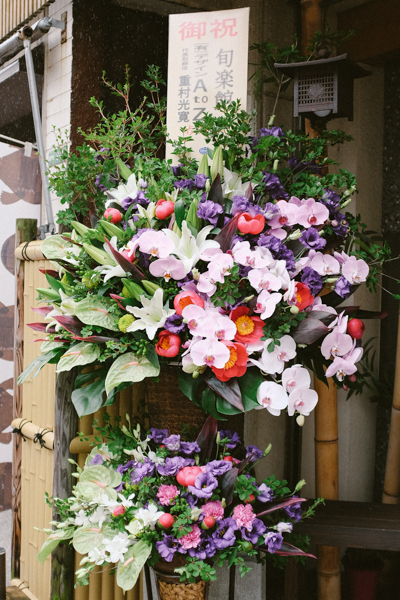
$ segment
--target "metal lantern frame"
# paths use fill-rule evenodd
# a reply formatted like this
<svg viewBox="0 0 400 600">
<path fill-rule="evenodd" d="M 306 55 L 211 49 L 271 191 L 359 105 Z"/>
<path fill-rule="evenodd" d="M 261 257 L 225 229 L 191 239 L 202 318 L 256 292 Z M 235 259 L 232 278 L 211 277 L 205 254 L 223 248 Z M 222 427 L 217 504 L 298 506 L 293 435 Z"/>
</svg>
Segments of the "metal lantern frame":
<svg viewBox="0 0 400 600">
<path fill-rule="evenodd" d="M 301 115 L 313 119 L 316 111 L 330 111 L 328 119 L 346 117 L 353 121 L 353 97 L 354 79 L 368 76 L 372 73 L 349 59 L 347 53 L 331 58 L 295 63 L 275 63 L 274 65 L 277 70 L 294 80 L 294 117 Z"/>
</svg>

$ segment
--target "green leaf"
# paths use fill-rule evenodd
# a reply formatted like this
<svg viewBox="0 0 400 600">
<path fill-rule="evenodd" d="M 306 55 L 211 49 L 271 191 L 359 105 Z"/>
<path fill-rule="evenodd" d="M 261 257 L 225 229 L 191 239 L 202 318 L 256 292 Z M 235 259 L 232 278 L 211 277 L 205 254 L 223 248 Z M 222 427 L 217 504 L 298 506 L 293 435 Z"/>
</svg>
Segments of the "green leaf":
<svg viewBox="0 0 400 600">
<path fill-rule="evenodd" d="M 79 480 L 80 483 L 84 482 L 89 481 L 98 485 L 103 486 L 109 486 L 111 482 L 111 475 L 109 470 L 105 467 L 101 465 L 93 465 L 95 466 L 86 467 L 80 475 Z"/>
<path fill-rule="evenodd" d="M 178 199 L 175 203 L 174 213 L 175 215 L 175 221 L 180 230 L 184 219 L 185 215 L 185 206 L 182 199 Z"/>
<path fill-rule="evenodd" d="M 56 261 L 59 259 L 65 259 L 68 251 L 71 251 L 74 247 L 74 245 L 66 240 L 60 235 L 54 235 L 49 237 L 42 241 L 41 245 L 41 249 L 44 255 L 48 260 L 52 260 Z"/>
<path fill-rule="evenodd" d="M 117 583 L 125 592 L 133 588 L 137 581 L 141 571 L 150 555 L 152 548 L 144 541 L 140 541 L 129 548 L 127 552 L 124 556 L 124 560 L 119 562 L 117 570 Z"/>
<path fill-rule="evenodd" d="M 63 291 L 64 291 L 63 285 L 62 285 L 61 281 L 58 280 L 46 273 L 46 278 L 49 284 L 54 291 L 58 293 L 60 289 Z"/>
<path fill-rule="evenodd" d="M 158 354 L 157 353 L 154 346 L 151 344 L 147 346 L 145 358 L 157 369 L 160 369 Z"/>
<path fill-rule="evenodd" d="M 200 388 L 203 384 L 203 378 L 199 377 L 195 379 L 193 378 L 191 373 L 186 373 L 180 369 L 178 376 L 178 380 L 180 389 L 184 395 L 198 406 L 201 407 L 200 396 Z"/>
<path fill-rule="evenodd" d="M 63 354 L 57 366 L 57 373 L 65 371 L 69 371 L 76 366 L 89 364 L 96 361 L 100 355 L 101 352 L 98 344 L 83 342 L 77 344 L 70 347 L 67 353 Z"/>
<path fill-rule="evenodd" d="M 202 394 L 202 408 L 213 417 L 218 420 L 222 419 L 221 415 L 218 412 L 216 408 L 216 398 L 214 393 L 211 389 L 207 387 Z"/>
<path fill-rule="evenodd" d="M 120 175 L 127 181 L 132 174 L 130 170 L 120 158 L 116 158 L 115 161 L 118 167 Z"/>
<path fill-rule="evenodd" d="M 28 378 L 32 379 L 36 377 L 44 366 L 51 361 L 60 354 L 60 349 L 53 349 L 46 353 L 39 356 L 32 361 L 20 375 L 17 381 L 19 385 L 23 384 Z"/>
<path fill-rule="evenodd" d="M 86 415 L 92 414 L 102 407 L 104 397 L 103 395 L 105 391 L 105 374 L 102 377 L 88 385 L 83 387 L 79 387 L 72 392 L 71 397 L 72 402 L 79 417 Z"/>
<path fill-rule="evenodd" d="M 263 377 L 258 369 L 254 367 L 249 367 L 245 373 L 242 377 L 238 378 L 238 383 L 241 390 L 244 409 L 246 412 L 251 410 L 258 406 L 257 397 L 257 391 L 263 381 Z"/>
<path fill-rule="evenodd" d="M 121 383 L 128 381 L 133 383 L 135 382 L 139 382 L 148 377 L 155 377 L 159 375 L 161 369 L 153 366 L 149 360 L 143 356 L 139 357 L 133 353 L 129 352 L 117 358 L 111 366 L 107 375 L 106 382 L 106 392 L 108 395 L 110 391 Z"/>
<path fill-rule="evenodd" d="M 76 304 L 76 316 L 84 323 L 90 325 L 97 325 L 113 331 L 119 331 L 118 324 L 118 317 L 115 315 L 109 312 L 110 307 L 110 303 L 99 299 L 94 299 L 88 297 Z"/>
<path fill-rule="evenodd" d="M 216 400 L 216 407 L 219 413 L 226 415 L 234 415 L 244 413 L 240 409 L 236 408 L 223 398 L 217 395 Z"/>
</svg>

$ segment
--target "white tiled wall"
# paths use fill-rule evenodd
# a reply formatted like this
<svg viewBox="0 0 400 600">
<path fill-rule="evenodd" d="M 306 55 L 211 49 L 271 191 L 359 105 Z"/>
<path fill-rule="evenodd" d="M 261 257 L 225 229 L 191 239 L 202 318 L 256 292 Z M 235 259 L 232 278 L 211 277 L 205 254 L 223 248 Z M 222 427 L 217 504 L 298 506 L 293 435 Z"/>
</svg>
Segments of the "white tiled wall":
<svg viewBox="0 0 400 600">
<path fill-rule="evenodd" d="M 45 71 L 43 97 L 43 132 L 47 158 L 56 140 L 53 128 L 60 129 L 64 132 L 70 130 L 71 100 L 72 45 L 72 25 L 73 19 L 72 0 L 58 0 L 53 4 L 49 5 L 48 16 L 60 19 L 63 12 L 67 12 L 67 41 L 61 45 L 61 30 L 52 28 L 46 38 L 45 65 Z M 57 212 L 61 206 L 59 199 L 52 193 L 52 205 L 55 218 Z M 47 222 L 45 211 L 43 209 L 43 220 Z"/>
</svg>

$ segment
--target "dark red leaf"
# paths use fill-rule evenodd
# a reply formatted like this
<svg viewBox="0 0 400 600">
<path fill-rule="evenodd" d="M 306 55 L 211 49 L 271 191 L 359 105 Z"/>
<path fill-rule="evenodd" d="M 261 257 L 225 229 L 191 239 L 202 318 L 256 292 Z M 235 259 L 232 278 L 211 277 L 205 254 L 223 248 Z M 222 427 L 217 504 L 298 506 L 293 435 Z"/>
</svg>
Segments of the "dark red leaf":
<svg viewBox="0 0 400 600">
<path fill-rule="evenodd" d="M 231 504 L 233 498 L 233 494 L 234 488 L 237 478 L 239 474 L 239 471 L 237 467 L 233 467 L 229 471 L 225 472 L 219 480 L 219 488 L 221 492 L 222 497 L 225 498 L 227 505 Z"/>
<path fill-rule="evenodd" d="M 114 300 L 115 300 L 119 308 L 120 308 L 125 311 L 126 311 L 126 309 L 119 301 L 120 299 L 124 299 L 124 297 L 120 296 L 119 296 L 115 294 L 110 293 L 110 297 Z"/>
<path fill-rule="evenodd" d="M 51 333 L 55 333 L 56 331 L 55 327 L 49 327 L 46 331 L 46 327 L 49 325 L 45 323 L 36 322 L 34 323 L 27 324 L 29 327 L 35 331 L 46 332 L 50 334 Z"/>
<path fill-rule="evenodd" d="M 305 557 L 316 558 L 313 554 L 306 553 L 298 548 L 287 543 L 283 542 L 280 550 L 276 551 L 275 550 L 275 554 L 282 556 L 301 556 Z M 268 547 L 266 546 L 258 546 L 257 550 L 265 552 L 269 552 Z"/>
<path fill-rule="evenodd" d="M 85 326 L 77 317 L 71 316 L 59 316 L 54 319 L 65 328 L 69 332 L 76 336 L 80 336 L 82 330 Z"/>
<path fill-rule="evenodd" d="M 132 274 L 134 278 L 140 281 L 145 279 L 145 275 L 134 265 L 127 259 L 117 250 L 113 248 L 112 244 L 105 237 L 105 240 L 109 247 L 113 256 L 116 261 L 126 273 Z"/>
<path fill-rule="evenodd" d="M 313 318 L 318 319 L 323 323 L 326 325 L 330 325 L 333 320 L 337 317 L 336 315 L 322 310 L 313 310 L 308 313 L 307 319 L 309 318 Z"/>
<path fill-rule="evenodd" d="M 387 317 L 389 313 L 388 311 L 377 311 L 359 310 L 359 307 L 353 306 L 355 307 L 345 307 L 344 310 L 345 315 L 350 315 L 350 314 L 354 317 L 361 319 L 383 319 Z"/>
<path fill-rule="evenodd" d="M 313 343 L 328 332 L 329 328 L 323 323 L 319 319 L 306 317 L 307 318 L 300 322 L 298 326 L 293 333 L 293 337 L 297 344 L 304 344 L 309 345 Z"/>
<path fill-rule="evenodd" d="M 216 236 L 214 240 L 218 242 L 220 245 L 221 250 L 225 253 L 232 247 L 232 242 L 237 230 L 237 224 L 240 214 L 239 212 L 228 222 Z"/>
<path fill-rule="evenodd" d="M 218 428 L 217 421 L 213 416 L 208 416 L 196 440 L 201 450 L 200 457 L 200 462 L 204 462 L 205 459 L 209 459 L 211 456 L 212 450 L 217 434 Z"/>
<path fill-rule="evenodd" d="M 40 272 L 45 275 L 47 274 L 56 279 L 59 280 L 59 275 L 58 271 L 53 270 L 49 269 L 39 269 Z"/>
<path fill-rule="evenodd" d="M 62 235 L 61 237 L 68 242 L 72 243 L 77 246 L 82 247 L 83 247 L 82 244 L 81 244 L 77 242 L 76 241 L 72 242 L 70 237 Z"/>
<path fill-rule="evenodd" d="M 302 498 L 292 498 L 276 503 L 272 505 L 272 507 L 256 515 L 257 517 L 258 518 L 262 516 L 283 508 L 285 508 L 292 505 L 297 503 L 306 501 L 306 499 Z"/>
<path fill-rule="evenodd" d="M 31 307 L 33 311 L 45 317 L 49 314 L 48 313 L 52 311 L 53 309 L 52 307 L 44 306 L 42 307 Z"/>
<path fill-rule="evenodd" d="M 236 379 L 232 379 L 226 382 L 222 382 L 217 379 L 214 375 L 212 375 L 205 378 L 205 381 L 210 388 L 219 395 L 223 398 L 229 403 L 236 408 L 244 412 L 244 408 L 242 400 L 241 391 L 238 383 Z"/>
<path fill-rule="evenodd" d="M 87 342 L 96 343 L 106 343 L 110 341 L 116 342 L 120 341 L 116 338 L 113 338 L 104 336 L 100 336 L 92 335 L 94 336 L 82 337 L 78 336 L 74 336 L 72 337 L 76 340 Z"/>
<path fill-rule="evenodd" d="M 208 194 L 207 199 L 224 207 L 224 200 L 222 187 L 221 178 L 218 173 L 211 186 Z"/>
<path fill-rule="evenodd" d="M 249 183 L 249 185 L 246 191 L 245 195 L 248 200 L 252 202 L 253 200 L 253 191 L 251 183 Z"/>
</svg>

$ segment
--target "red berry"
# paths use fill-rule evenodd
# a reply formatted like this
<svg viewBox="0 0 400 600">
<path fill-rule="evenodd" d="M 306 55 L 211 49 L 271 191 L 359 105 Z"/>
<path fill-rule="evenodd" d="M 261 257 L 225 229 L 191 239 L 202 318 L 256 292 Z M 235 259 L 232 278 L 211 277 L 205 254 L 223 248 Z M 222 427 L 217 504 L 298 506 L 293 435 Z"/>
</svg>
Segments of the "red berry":
<svg viewBox="0 0 400 600">
<path fill-rule="evenodd" d="M 125 513 L 125 507 L 121 505 L 119 505 L 114 509 L 112 513 L 114 517 L 115 517 L 126 514 Z"/>
<path fill-rule="evenodd" d="M 104 217 L 105 219 L 111 221 L 114 225 L 122 220 L 122 216 L 121 212 L 117 209 L 113 208 L 108 208 L 104 213 Z"/>
<path fill-rule="evenodd" d="M 223 457 L 223 460 L 229 462 L 233 462 L 233 460 L 234 460 L 232 456 L 227 456 Z"/>
<path fill-rule="evenodd" d="M 356 382 L 357 378 L 356 379 L 356 375 L 352 374 L 353 375 L 348 376 L 348 380 L 351 382 Z"/>
<path fill-rule="evenodd" d="M 246 504 L 253 502 L 255 500 L 255 496 L 252 494 L 250 494 L 249 499 L 245 500 L 244 501 L 245 505 Z"/>
<path fill-rule="evenodd" d="M 205 516 L 207 517 L 204 517 L 201 527 L 206 530 L 213 528 L 215 525 L 215 521 L 214 517 L 210 516 Z"/>
<path fill-rule="evenodd" d="M 357 318 L 352 318 L 348 323 L 347 328 L 347 332 L 352 338 L 357 340 L 361 339 L 365 329 L 365 324 L 361 320 Z"/>
<path fill-rule="evenodd" d="M 167 529 L 169 529 L 173 524 L 175 520 L 175 517 L 169 513 L 164 513 L 159 519 L 158 521 L 161 526 Z"/>
</svg>

